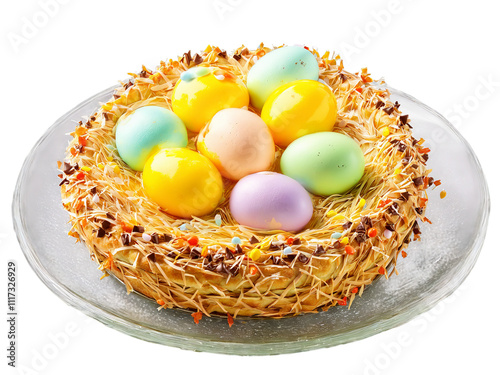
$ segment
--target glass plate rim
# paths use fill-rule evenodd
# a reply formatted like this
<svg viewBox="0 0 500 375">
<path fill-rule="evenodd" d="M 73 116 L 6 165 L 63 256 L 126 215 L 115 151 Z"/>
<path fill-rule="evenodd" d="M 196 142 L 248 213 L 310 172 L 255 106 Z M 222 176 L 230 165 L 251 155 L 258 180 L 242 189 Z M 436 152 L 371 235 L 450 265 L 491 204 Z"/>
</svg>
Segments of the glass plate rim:
<svg viewBox="0 0 500 375">
<path fill-rule="evenodd" d="M 13 195 L 12 208 L 13 224 L 17 239 L 29 265 L 40 279 L 50 290 L 67 304 L 79 310 L 88 316 L 104 324 L 138 339 L 188 350 L 209 352 L 222 354 L 243 355 L 287 354 L 335 346 L 357 341 L 396 327 L 406 323 L 429 310 L 442 300 L 452 294 L 463 282 L 471 271 L 481 251 L 487 231 L 490 209 L 490 199 L 487 182 L 479 160 L 468 142 L 448 120 L 438 112 L 412 96 L 386 85 L 389 92 L 405 98 L 441 120 L 465 146 L 470 154 L 482 181 L 483 197 L 481 204 L 482 217 L 479 223 L 479 231 L 454 279 L 448 284 L 449 288 L 433 291 L 432 298 L 412 308 L 390 317 L 350 331 L 348 337 L 344 334 L 330 335 L 288 342 L 286 346 L 279 342 L 275 342 L 254 344 L 207 340 L 163 332 L 146 325 L 149 331 L 145 334 L 143 323 L 122 317 L 94 304 L 55 280 L 40 262 L 32 245 L 28 242 L 20 205 L 21 196 L 19 188 L 24 180 L 25 166 L 29 165 L 40 144 L 51 135 L 60 123 L 68 119 L 73 113 L 104 95 L 112 93 L 119 86 L 115 85 L 95 94 L 77 105 L 54 122 L 34 145 L 25 159 L 18 177 Z"/>
</svg>

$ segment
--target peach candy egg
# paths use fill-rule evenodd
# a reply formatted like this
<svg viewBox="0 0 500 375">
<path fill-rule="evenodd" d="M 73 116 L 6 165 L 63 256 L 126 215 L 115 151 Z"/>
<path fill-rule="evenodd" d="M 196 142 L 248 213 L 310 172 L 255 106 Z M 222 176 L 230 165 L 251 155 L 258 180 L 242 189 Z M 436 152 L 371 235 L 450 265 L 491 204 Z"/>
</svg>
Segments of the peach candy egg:
<svg viewBox="0 0 500 375">
<path fill-rule="evenodd" d="M 197 142 L 198 151 L 210 159 L 225 178 L 233 180 L 238 180 L 249 174 L 268 170 L 274 161 L 275 153 L 275 145 L 271 134 L 267 126 L 259 116 L 247 110 L 242 109 L 230 108 L 218 112 L 200 133 Z"/>
</svg>

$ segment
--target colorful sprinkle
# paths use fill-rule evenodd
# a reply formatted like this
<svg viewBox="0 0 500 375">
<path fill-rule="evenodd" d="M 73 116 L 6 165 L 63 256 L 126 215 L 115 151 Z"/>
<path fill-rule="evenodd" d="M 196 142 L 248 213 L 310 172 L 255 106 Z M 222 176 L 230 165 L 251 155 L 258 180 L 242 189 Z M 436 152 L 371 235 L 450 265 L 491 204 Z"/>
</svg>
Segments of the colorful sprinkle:
<svg viewBox="0 0 500 375">
<path fill-rule="evenodd" d="M 200 323 L 198 322 L 202 319 L 203 315 L 202 312 L 198 311 L 199 312 L 193 313 L 191 315 L 193 318 L 195 323 L 198 324 Z"/>
<path fill-rule="evenodd" d="M 388 128 L 387 126 L 383 128 L 382 131 L 383 136 L 386 137 L 390 134 L 390 131 L 389 126 Z"/>
<path fill-rule="evenodd" d="M 364 208 L 366 204 L 366 200 L 362 198 L 362 200 L 361 198 L 358 204 L 358 208 L 364 209 L 362 208 Z"/>
<path fill-rule="evenodd" d="M 253 261 L 258 261 L 260 258 L 262 254 L 260 250 L 261 249 L 254 248 L 254 249 L 250 251 L 249 256 Z"/>
<path fill-rule="evenodd" d="M 281 234 L 277 236 L 277 239 L 280 241 L 285 241 L 286 239 L 286 237 L 282 234 Z"/>
<path fill-rule="evenodd" d="M 156 302 L 160 305 L 162 306 L 166 304 L 165 303 L 162 299 L 157 299 Z"/>
<path fill-rule="evenodd" d="M 220 214 L 216 214 L 215 217 L 215 223 L 217 226 L 221 226 L 222 225 L 222 221 L 221 216 Z"/>
<path fill-rule="evenodd" d="M 99 162 L 98 167 L 99 169 L 104 170 L 104 165 L 100 163 Z"/>
<path fill-rule="evenodd" d="M 345 252 L 350 255 L 354 254 L 355 252 L 354 248 L 352 246 L 348 245 L 346 246 L 345 247 Z"/>
<path fill-rule="evenodd" d="M 337 212 L 333 210 L 331 210 L 327 212 L 326 215 L 329 219 L 330 218 L 334 216 L 337 215 Z"/>
<path fill-rule="evenodd" d="M 385 229 L 383 233 L 384 237 L 388 239 L 392 237 L 393 233 L 393 232 L 387 229 Z"/>
<path fill-rule="evenodd" d="M 292 254 L 293 251 L 291 247 L 289 246 L 288 246 L 283 249 L 283 253 L 284 255 L 288 255 Z"/>
<path fill-rule="evenodd" d="M 370 228 L 367 233 L 369 237 L 373 238 L 373 237 L 377 236 L 378 232 L 376 228 Z"/>
<path fill-rule="evenodd" d="M 199 240 L 197 236 L 193 236 L 189 237 L 187 241 L 190 246 L 197 246 L 199 242 Z"/>
<path fill-rule="evenodd" d="M 88 172 L 92 169 L 90 167 L 86 166 L 82 166 L 81 169 L 86 172 Z"/>
<path fill-rule="evenodd" d="M 224 80 L 225 76 L 224 78 L 224 75 L 214 75 L 216 79 L 221 81 Z"/>
<path fill-rule="evenodd" d="M 112 161 L 114 160 L 112 156 L 107 156 L 106 159 L 111 162 Z"/>
<path fill-rule="evenodd" d="M 398 175 L 403 171 L 399 168 L 397 168 L 394 172 L 395 175 Z"/>
<path fill-rule="evenodd" d="M 239 244 L 240 246 L 242 242 L 240 238 L 238 237 L 233 237 L 231 241 L 232 244 L 237 245 Z"/>
<path fill-rule="evenodd" d="M 344 297 L 338 304 L 342 306 L 345 306 L 347 303 L 347 297 Z"/>
<path fill-rule="evenodd" d="M 258 271 L 256 267 L 254 266 L 250 266 L 249 271 L 250 275 L 254 275 L 257 274 Z"/>
<path fill-rule="evenodd" d="M 98 195 L 96 193 L 92 198 L 92 200 L 94 203 L 98 203 L 99 201 L 100 200 Z"/>
<path fill-rule="evenodd" d="M 440 193 L 440 197 L 441 199 L 445 198 L 447 194 L 445 190 L 442 190 Z"/>
<path fill-rule="evenodd" d="M 359 289 L 360 288 L 356 287 L 352 289 L 351 292 L 351 293 L 355 294 L 358 293 Z"/>
<path fill-rule="evenodd" d="M 382 266 L 378 269 L 378 273 L 380 274 L 384 274 L 386 273 L 386 269 Z"/>
<path fill-rule="evenodd" d="M 151 235 L 147 234 L 148 233 L 143 233 L 142 235 L 142 239 L 147 242 L 151 241 L 152 238 Z"/>
<path fill-rule="evenodd" d="M 187 231 L 188 229 L 186 224 L 183 224 L 178 228 L 182 231 Z"/>
<path fill-rule="evenodd" d="M 332 233 L 331 236 L 332 239 L 339 239 L 342 235 L 342 233 L 340 232 L 334 232 L 336 233 Z"/>
<path fill-rule="evenodd" d="M 345 245 L 347 245 L 349 241 L 347 237 L 345 237 L 341 239 L 340 242 L 341 243 Z"/>
<path fill-rule="evenodd" d="M 289 237 L 286 241 L 286 242 L 288 245 L 292 245 L 294 243 L 294 239 L 293 237 Z"/>
<path fill-rule="evenodd" d="M 401 252 L 403 258 L 406 258 L 407 257 L 407 253 L 404 251 Z"/>
</svg>

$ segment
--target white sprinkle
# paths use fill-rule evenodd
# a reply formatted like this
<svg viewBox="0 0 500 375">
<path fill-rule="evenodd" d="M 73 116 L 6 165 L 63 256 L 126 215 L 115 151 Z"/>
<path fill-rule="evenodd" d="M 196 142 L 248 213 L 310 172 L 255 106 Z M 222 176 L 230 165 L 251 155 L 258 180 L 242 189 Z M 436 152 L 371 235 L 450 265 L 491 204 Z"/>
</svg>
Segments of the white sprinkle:
<svg viewBox="0 0 500 375">
<path fill-rule="evenodd" d="M 116 183 L 120 185 L 124 184 L 123 180 L 121 178 L 115 177 L 114 179 Z"/>
<path fill-rule="evenodd" d="M 223 76 L 225 75 L 215 75 L 215 78 L 222 81 L 222 79 L 223 81 L 225 77 Z"/>
<path fill-rule="evenodd" d="M 388 239 L 392 237 L 393 233 L 393 232 L 387 229 L 383 232 L 384 237 L 388 238 Z"/>
<path fill-rule="evenodd" d="M 92 200 L 94 203 L 98 203 L 99 201 L 99 196 L 96 194 L 95 194 L 92 199 Z"/>
<path fill-rule="evenodd" d="M 281 234 L 277 236 L 277 239 L 280 241 L 285 241 L 285 239 L 286 239 L 284 235 Z"/>
<path fill-rule="evenodd" d="M 143 233 L 142 235 L 142 239 L 147 242 L 151 241 L 151 237 L 152 239 L 151 235 L 147 234 L 148 233 Z"/>
<path fill-rule="evenodd" d="M 293 252 L 291 247 L 289 246 L 285 247 L 283 250 L 283 254 L 286 255 L 292 254 L 292 252 Z"/>
</svg>

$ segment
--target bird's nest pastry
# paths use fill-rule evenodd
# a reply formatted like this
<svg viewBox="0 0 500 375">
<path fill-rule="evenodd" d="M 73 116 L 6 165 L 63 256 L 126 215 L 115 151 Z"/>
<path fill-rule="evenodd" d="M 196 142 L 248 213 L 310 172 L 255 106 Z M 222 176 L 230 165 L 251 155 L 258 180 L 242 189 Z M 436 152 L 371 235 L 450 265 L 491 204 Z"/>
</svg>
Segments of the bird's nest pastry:
<svg viewBox="0 0 500 375">
<path fill-rule="evenodd" d="M 410 241 L 419 239 L 420 231 L 417 219 L 431 223 L 425 216 L 427 200 L 426 187 L 439 183 L 430 176 L 426 164 L 430 150 L 413 137 L 409 116 L 401 112 L 399 103 L 390 101 L 390 93 L 381 81 L 374 82 L 365 69 L 356 74 L 346 73 L 339 56 L 321 55 L 314 49 L 301 48 L 317 62 L 319 79 L 305 78 L 305 92 L 328 89 L 336 99 L 336 118 L 329 132 L 349 137 L 362 152 L 364 163 L 361 177 L 345 191 L 326 195 L 312 183 L 296 178 L 310 192 L 285 204 L 295 205 L 308 198 L 313 208 L 309 214 L 299 207 L 287 212 L 284 221 L 299 219 L 299 227 L 276 220 L 263 228 L 249 223 L 255 216 L 251 207 L 270 206 L 262 192 L 250 193 L 243 188 L 238 201 L 231 193 L 250 176 L 226 178 L 240 169 L 224 170 L 224 161 L 210 154 L 206 123 L 198 125 L 186 117 L 202 117 L 204 111 L 174 110 L 187 126 L 187 144 L 154 151 L 163 158 L 172 157 L 171 152 L 214 161 L 209 168 L 204 164 L 179 164 L 181 174 L 191 170 L 203 184 L 203 178 L 214 179 L 214 185 L 186 208 L 178 199 L 187 189 L 158 192 L 155 184 L 159 183 L 154 160 L 133 169 L 118 144 L 120 122 L 130 119 L 139 108 L 148 107 L 171 112 L 173 91 L 180 79 L 188 82 L 210 75 L 221 82 L 235 80 L 248 86 L 251 102 L 246 105 L 236 102 L 228 106 L 265 118 L 276 143 L 271 149 L 272 161 L 260 169 L 277 173 L 250 173 L 251 177 L 268 178 L 265 190 L 273 191 L 273 177 L 291 178 L 303 159 L 292 154 L 286 164 L 282 157 L 289 149 L 300 149 L 276 128 L 269 124 L 273 115 L 257 89 L 251 87 L 249 73 L 255 64 L 264 66 L 264 55 L 268 61 L 280 50 L 295 47 L 267 48 L 261 45 L 257 50 L 250 50 L 242 46 L 232 53 L 210 46 L 203 52 L 193 56 L 189 52 L 177 59 L 164 62 L 154 72 L 145 68 L 116 90 L 112 98 L 87 119 L 78 123 L 68 147 L 65 161 L 59 164 L 63 207 L 69 212 L 72 226 L 69 234 L 84 241 L 101 270 L 111 273 L 123 282 L 129 292 L 134 291 L 156 300 L 160 308 L 178 308 L 191 310 L 196 320 L 205 315 L 253 316 L 277 318 L 325 309 L 337 305 L 349 305 L 378 277 L 390 277 L 399 256 L 406 257 L 405 249 Z M 282 70 L 311 63 L 302 58 L 286 57 Z M 267 146 L 252 148 L 254 153 L 269 152 Z M 270 94 L 276 99 L 283 90 Z M 239 219 L 249 211 L 250 219 Z M 298 140 L 312 136 L 299 134 Z M 223 177 L 213 177 L 219 170 Z M 263 83 L 254 77 L 257 86 Z M 231 99 L 240 94 L 232 92 Z"/>
</svg>

